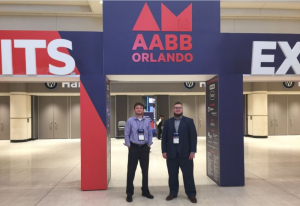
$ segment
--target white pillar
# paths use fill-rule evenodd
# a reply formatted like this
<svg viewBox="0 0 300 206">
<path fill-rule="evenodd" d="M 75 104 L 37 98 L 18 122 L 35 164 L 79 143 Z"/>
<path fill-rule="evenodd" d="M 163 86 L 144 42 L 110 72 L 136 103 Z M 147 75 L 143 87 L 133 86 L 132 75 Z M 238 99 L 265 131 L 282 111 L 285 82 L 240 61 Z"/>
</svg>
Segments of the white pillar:
<svg viewBox="0 0 300 206">
<path fill-rule="evenodd" d="M 25 141 L 31 139 L 31 96 L 27 95 L 26 90 L 26 84 L 11 84 L 10 103 L 10 140 L 13 141 Z"/>
<path fill-rule="evenodd" d="M 267 137 L 268 135 L 268 101 L 267 88 L 267 83 L 260 83 L 260 85 L 255 84 L 257 85 L 255 86 L 260 86 L 260 89 L 255 88 L 253 84 L 254 90 L 261 90 L 259 91 L 254 91 L 250 94 L 248 96 L 248 135 L 255 137 Z"/>
</svg>

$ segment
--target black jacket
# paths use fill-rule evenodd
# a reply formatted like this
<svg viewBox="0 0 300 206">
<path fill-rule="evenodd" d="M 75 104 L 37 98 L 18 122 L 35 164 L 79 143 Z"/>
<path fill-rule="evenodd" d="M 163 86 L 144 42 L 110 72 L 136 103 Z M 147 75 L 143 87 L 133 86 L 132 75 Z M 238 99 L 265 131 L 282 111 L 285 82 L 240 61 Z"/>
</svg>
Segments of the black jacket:
<svg viewBox="0 0 300 206">
<path fill-rule="evenodd" d="M 173 144 L 173 135 L 175 131 L 174 121 L 174 117 L 171 118 L 165 121 L 162 136 L 162 153 L 167 153 L 167 157 L 174 158 L 176 157 L 177 151 L 178 151 L 180 157 L 189 157 L 190 153 L 192 152 L 196 152 L 197 150 L 197 134 L 193 119 L 183 116 L 182 117 L 179 127 L 178 131 L 179 135 L 179 144 Z"/>
</svg>

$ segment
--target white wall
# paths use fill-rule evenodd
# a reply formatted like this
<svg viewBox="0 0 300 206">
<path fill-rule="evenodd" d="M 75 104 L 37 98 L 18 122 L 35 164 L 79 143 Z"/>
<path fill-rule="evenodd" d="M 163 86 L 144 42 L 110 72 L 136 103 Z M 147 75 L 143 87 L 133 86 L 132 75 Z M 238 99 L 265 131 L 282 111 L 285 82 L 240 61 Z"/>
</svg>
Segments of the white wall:
<svg viewBox="0 0 300 206">
<path fill-rule="evenodd" d="M 0 15 L 0 30 L 30 30 L 53 31 L 103 31 L 103 21 L 102 17 L 73 17 L 61 16 L 63 17 L 55 16 L 8 16 Z"/>
</svg>

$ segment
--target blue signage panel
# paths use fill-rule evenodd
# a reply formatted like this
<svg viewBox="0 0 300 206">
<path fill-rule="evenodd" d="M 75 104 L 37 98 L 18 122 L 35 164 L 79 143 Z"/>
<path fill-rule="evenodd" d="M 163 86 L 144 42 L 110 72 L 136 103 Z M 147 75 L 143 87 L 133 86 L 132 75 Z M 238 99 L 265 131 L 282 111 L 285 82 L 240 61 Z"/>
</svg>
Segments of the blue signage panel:
<svg viewBox="0 0 300 206">
<path fill-rule="evenodd" d="M 222 34 L 222 73 L 233 74 L 242 74 L 265 75 L 277 75 L 296 74 L 300 74 L 300 63 L 299 65 L 300 57 L 299 55 L 300 51 L 300 34 L 228 34 Z M 292 64 L 283 65 L 284 61 L 290 58 L 298 61 L 294 65 Z M 280 72 L 278 71 L 281 66 L 283 66 Z M 271 59 L 267 60 L 266 61 L 266 57 Z"/>
<path fill-rule="evenodd" d="M 206 123 L 207 121 L 206 128 L 206 159 L 207 175 L 220 186 L 220 149 L 219 140 L 220 136 L 219 131 L 219 91 L 218 76 L 217 76 L 206 82 Z"/>
<path fill-rule="evenodd" d="M 126 1 L 115 1 L 111 2 L 104 2 L 104 70 L 105 74 L 214 74 L 219 73 L 221 68 L 220 59 L 221 36 L 220 35 L 220 2 L 216 1 L 203 1 L 199 2 L 191 1 L 178 1 L 174 2 L 162 1 L 148 2 Z"/>
</svg>

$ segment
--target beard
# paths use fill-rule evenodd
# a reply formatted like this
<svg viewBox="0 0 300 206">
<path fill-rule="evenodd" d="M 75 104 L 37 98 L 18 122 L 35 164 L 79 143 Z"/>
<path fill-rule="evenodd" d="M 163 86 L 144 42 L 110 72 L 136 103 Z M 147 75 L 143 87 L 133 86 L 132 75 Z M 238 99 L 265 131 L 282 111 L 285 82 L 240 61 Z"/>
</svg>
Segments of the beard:
<svg viewBox="0 0 300 206">
<path fill-rule="evenodd" d="M 174 112 L 174 116 L 179 118 L 180 117 L 181 117 L 183 113 L 175 114 Z"/>
<path fill-rule="evenodd" d="M 143 115 L 143 112 L 135 112 L 135 115 Z"/>
</svg>

